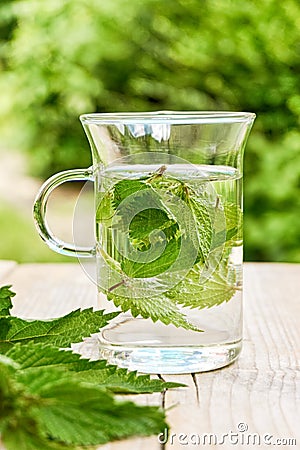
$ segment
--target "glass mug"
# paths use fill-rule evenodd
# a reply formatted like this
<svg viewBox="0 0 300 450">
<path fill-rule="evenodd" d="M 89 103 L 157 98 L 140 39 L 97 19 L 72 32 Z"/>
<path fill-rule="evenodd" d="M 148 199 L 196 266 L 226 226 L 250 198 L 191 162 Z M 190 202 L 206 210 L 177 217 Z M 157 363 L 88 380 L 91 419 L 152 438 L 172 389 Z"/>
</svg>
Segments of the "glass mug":
<svg viewBox="0 0 300 450">
<path fill-rule="evenodd" d="M 80 117 L 91 147 L 93 164 L 91 168 L 65 171 L 55 175 L 45 182 L 37 196 L 34 207 L 34 216 L 38 231 L 50 248 L 61 254 L 96 259 L 97 283 L 101 308 L 120 312 L 99 334 L 100 357 L 122 367 L 147 373 L 186 373 L 211 370 L 227 365 L 238 357 L 242 343 L 242 185 L 244 148 L 255 117 L 254 113 L 232 112 L 163 112 L 142 113 L 87 114 Z M 47 200 L 53 189 L 63 183 L 72 180 L 88 180 L 94 182 L 95 213 L 95 246 L 91 248 L 78 248 L 62 241 L 53 235 L 45 219 Z"/>
</svg>

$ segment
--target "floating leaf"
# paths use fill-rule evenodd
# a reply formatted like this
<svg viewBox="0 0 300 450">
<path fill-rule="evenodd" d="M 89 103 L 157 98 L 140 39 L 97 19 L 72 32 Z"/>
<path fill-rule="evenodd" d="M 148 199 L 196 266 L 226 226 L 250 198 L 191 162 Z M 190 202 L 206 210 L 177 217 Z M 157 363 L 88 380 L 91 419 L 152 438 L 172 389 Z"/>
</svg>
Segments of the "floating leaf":
<svg viewBox="0 0 300 450">
<path fill-rule="evenodd" d="M 218 305 L 224 302 L 228 302 L 239 288 L 239 287 L 228 282 L 228 274 L 223 272 L 218 268 L 206 279 L 201 277 L 201 268 L 196 266 L 195 265 L 183 280 L 175 287 L 166 293 L 168 297 L 177 303 L 190 308 L 209 308 L 213 306 Z"/>
<path fill-rule="evenodd" d="M 163 294 L 146 298 L 123 297 L 115 294 L 108 294 L 108 299 L 113 300 L 114 304 L 121 307 L 122 311 L 127 312 L 129 309 L 134 317 L 142 316 L 144 319 L 151 318 L 153 322 L 160 321 L 167 325 L 172 324 L 177 327 L 181 327 L 188 330 L 201 331 L 187 320 L 186 316 L 181 312 L 174 301 Z"/>
</svg>

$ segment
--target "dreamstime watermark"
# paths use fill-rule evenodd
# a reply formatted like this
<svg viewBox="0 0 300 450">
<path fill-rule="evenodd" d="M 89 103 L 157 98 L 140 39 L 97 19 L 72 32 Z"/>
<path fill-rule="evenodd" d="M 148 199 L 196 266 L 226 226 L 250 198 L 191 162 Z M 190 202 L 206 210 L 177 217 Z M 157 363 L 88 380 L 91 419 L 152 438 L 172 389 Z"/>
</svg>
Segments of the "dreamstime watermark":
<svg viewBox="0 0 300 450">
<path fill-rule="evenodd" d="M 230 430 L 226 433 L 219 434 L 213 433 L 179 433 L 169 432 L 166 428 L 163 433 L 160 433 L 157 438 L 160 444 L 176 445 L 189 446 L 204 446 L 221 445 L 244 446 L 260 446 L 264 445 L 277 446 L 296 446 L 297 444 L 295 438 L 285 437 L 277 437 L 270 433 L 258 434 L 260 433 L 252 433 L 248 432 L 248 424 L 244 422 L 237 423 L 237 430 L 235 431 Z"/>
</svg>

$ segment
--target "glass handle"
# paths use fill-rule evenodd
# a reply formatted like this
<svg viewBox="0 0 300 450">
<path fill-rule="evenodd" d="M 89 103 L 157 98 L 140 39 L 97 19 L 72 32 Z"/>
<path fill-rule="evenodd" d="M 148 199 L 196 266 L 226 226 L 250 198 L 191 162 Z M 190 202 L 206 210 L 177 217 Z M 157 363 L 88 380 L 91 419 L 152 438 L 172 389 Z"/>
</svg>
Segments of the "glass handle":
<svg viewBox="0 0 300 450">
<path fill-rule="evenodd" d="M 35 200 L 33 210 L 33 214 L 36 227 L 41 237 L 50 248 L 56 252 L 64 255 L 76 257 L 90 258 L 94 256 L 95 252 L 95 248 L 81 247 L 75 247 L 75 245 L 65 242 L 56 237 L 51 231 L 48 225 L 46 218 L 47 205 L 49 197 L 53 190 L 62 184 L 69 181 L 94 181 L 94 177 L 92 169 L 88 168 L 89 169 L 77 169 L 64 171 L 54 175 L 47 180 L 45 182 L 40 189 Z"/>
</svg>

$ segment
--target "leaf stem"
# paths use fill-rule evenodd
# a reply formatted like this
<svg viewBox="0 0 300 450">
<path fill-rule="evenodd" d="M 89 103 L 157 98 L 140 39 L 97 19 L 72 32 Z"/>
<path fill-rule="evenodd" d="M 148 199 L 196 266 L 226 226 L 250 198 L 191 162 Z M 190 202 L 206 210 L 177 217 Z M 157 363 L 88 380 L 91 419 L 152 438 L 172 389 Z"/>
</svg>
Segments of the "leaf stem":
<svg viewBox="0 0 300 450">
<path fill-rule="evenodd" d="M 109 288 L 108 291 L 109 292 L 111 292 L 115 289 L 124 284 L 125 284 L 125 280 L 124 279 L 122 280 Z"/>
<path fill-rule="evenodd" d="M 151 182 L 157 178 L 162 176 L 167 169 L 167 166 L 165 165 L 163 165 L 157 169 L 149 178 L 147 181 L 147 183 Z"/>
<path fill-rule="evenodd" d="M 161 175 L 159 176 L 164 175 L 162 174 L 166 171 L 167 167 L 166 165 L 162 165 L 155 173 L 157 175 Z"/>
</svg>

